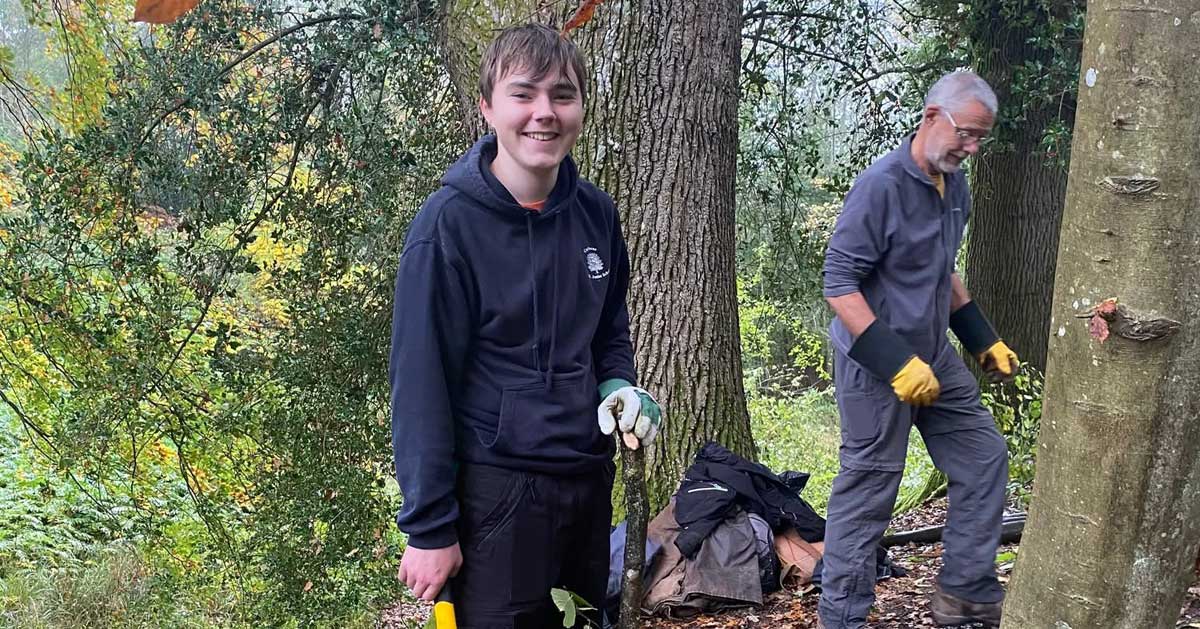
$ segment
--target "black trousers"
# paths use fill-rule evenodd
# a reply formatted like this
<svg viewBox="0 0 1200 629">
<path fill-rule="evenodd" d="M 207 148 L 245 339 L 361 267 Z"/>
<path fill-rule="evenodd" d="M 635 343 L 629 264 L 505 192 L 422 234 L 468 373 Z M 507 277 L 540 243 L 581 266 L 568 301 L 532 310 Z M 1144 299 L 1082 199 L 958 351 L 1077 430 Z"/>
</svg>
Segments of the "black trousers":
<svg viewBox="0 0 1200 629">
<path fill-rule="evenodd" d="M 452 583 L 458 626 L 463 629 L 546 629 L 562 626 L 562 616 L 551 601 L 550 590 L 554 587 L 571 590 L 596 607 L 602 606 L 607 584 L 612 490 L 614 469 L 610 464 L 588 475 L 562 476 L 532 473 L 466 463 L 459 468 L 457 489 L 460 511 L 458 526 L 464 564 Z M 593 615 L 591 619 L 599 626 L 599 618 Z M 579 619 L 577 627 L 586 625 Z"/>
</svg>

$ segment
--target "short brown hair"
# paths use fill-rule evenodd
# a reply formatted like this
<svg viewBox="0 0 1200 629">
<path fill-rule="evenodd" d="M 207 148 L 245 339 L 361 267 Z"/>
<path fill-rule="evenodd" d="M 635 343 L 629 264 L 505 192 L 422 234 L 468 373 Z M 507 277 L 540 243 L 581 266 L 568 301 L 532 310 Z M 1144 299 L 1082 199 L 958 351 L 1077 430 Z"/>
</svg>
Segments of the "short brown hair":
<svg viewBox="0 0 1200 629">
<path fill-rule="evenodd" d="M 540 80 L 553 70 L 559 70 L 566 76 L 568 68 L 574 73 L 580 92 L 581 103 L 587 104 L 587 73 L 584 58 L 574 43 L 548 26 L 531 23 L 505 28 L 484 52 L 480 66 L 479 88 L 482 98 L 490 105 L 493 90 L 498 81 L 512 72 L 526 71 L 531 73 L 534 80 Z"/>
</svg>

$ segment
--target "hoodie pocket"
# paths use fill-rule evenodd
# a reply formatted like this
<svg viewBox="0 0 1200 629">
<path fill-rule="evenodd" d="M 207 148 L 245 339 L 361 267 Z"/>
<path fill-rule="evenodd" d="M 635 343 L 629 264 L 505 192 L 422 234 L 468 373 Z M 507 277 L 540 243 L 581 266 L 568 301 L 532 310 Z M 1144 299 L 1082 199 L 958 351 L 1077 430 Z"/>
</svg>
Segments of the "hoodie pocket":
<svg viewBox="0 0 1200 629">
<path fill-rule="evenodd" d="M 515 456 L 548 459 L 564 459 L 580 454 L 590 454 L 598 451 L 601 434 L 596 421 L 597 390 L 592 378 L 585 376 L 555 381 L 549 391 L 541 383 L 507 388 L 503 390 L 499 424 L 493 449 Z"/>
</svg>

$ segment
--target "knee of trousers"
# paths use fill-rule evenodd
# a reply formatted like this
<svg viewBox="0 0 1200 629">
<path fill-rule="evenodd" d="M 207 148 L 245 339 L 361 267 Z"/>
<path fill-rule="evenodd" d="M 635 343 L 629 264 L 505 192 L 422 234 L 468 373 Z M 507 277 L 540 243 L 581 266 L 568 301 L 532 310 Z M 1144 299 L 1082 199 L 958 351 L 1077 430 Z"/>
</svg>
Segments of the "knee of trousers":
<svg viewBox="0 0 1200 629">
<path fill-rule="evenodd" d="M 989 464 L 1006 468 L 1009 457 L 1006 440 L 998 431 L 993 430 L 988 432 L 988 436 L 983 440 L 983 444 L 979 452 L 980 461 L 985 464 Z"/>
<path fill-rule="evenodd" d="M 860 524 L 869 521 L 883 521 L 890 520 L 903 473 L 879 470 L 860 470 L 843 467 L 834 482 L 834 491 L 830 498 L 828 509 L 831 518 L 844 519 L 850 518 Z"/>
</svg>

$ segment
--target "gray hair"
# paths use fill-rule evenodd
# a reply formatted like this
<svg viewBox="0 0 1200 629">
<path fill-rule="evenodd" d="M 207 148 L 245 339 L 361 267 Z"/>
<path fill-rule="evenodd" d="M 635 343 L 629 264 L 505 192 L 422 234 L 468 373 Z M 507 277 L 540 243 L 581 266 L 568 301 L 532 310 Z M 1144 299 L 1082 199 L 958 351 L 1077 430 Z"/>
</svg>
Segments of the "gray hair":
<svg viewBox="0 0 1200 629">
<path fill-rule="evenodd" d="M 931 87 L 926 96 L 924 103 L 926 107 L 936 105 L 945 109 L 957 109 L 965 105 L 972 100 L 979 101 L 994 117 L 998 108 L 998 103 L 996 95 L 986 81 L 973 72 L 967 71 L 954 71 L 943 76 Z"/>
</svg>

